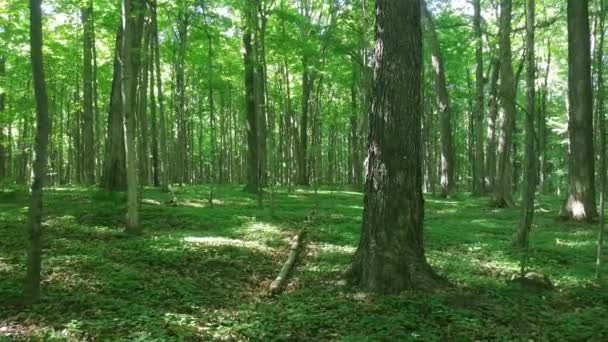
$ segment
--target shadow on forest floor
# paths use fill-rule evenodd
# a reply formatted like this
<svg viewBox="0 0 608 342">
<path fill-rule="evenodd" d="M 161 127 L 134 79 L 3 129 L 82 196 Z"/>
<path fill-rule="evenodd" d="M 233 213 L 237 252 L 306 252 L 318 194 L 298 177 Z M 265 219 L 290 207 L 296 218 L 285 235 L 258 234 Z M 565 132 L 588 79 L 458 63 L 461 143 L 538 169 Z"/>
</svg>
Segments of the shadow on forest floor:
<svg viewBox="0 0 608 342">
<path fill-rule="evenodd" d="M 355 192 L 322 190 L 316 193 L 302 189 L 289 194 L 282 188 L 265 194 L 265 208 L 258 209 L 255 195 L 246 194 L 237 186 L 214 187 L 215 199 L 213 208 L 208 207 L 208 187 L 176 187 L 177 207 L 166 206 L 167 195 L 151 188 L 144 191 L 140 214 L 145 233 L 133 238 L 123 233 L 125 207 L 123 194 L 106 194 L 90 187 L 47 190 L 45 213 L 44 295 L 40 304 L 26 310 L 18 304 L 27 247 L 25 232 L 28 198 L 21 192 L 0 192 L 0 337 L 81 340 L 93 339 L 188 340 L 196 339 L 369 340 L 492 340 L 496 339 L 573 340 L 600 340 L 608 338 L 608 291 L 593 284 L 595 226 L 565 224 L 556 220 L 559 198 L 541 197 L 532 235 L 531 268 L 549 276 L 557 286 L 554 292 L 528 293 L 506 281 L 517 272 L 519 255 L 509 246 L 517 227 L 519 209 L 490 209 L 487 199 L 472 199 L 463 194 L 456 200 L 426 199 L 426 251 L 432 265 L 456 286 L 434 294 L 403 293 L 397 296 L 377 296 L 357 292 L 339 285 L 339 275 L 348 264 L 358 242 L 362 209 L 362 195 Z M 277 274 L 288 251 L 288 237 L 304 227 L 308 231 L 306 251 L 283 295 L 271 299 L 265 295 L 268 285 Z"/>
</svg>

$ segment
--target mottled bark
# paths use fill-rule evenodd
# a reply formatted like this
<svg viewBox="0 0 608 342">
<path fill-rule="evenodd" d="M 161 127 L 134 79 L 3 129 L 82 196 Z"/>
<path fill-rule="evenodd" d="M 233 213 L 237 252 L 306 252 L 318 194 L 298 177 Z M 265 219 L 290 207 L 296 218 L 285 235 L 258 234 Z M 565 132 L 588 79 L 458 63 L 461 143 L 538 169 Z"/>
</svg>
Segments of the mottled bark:
<svg viewBox="0 0 608 342">
<path fill-rule="evenodd" d="M 439 279 L 426 261 L 423 243 L 423 226 L 424 204 L 422 193 L 421 126 L 422 110 L 421 93 L 422 53 L 422 40 L 420 16 L 420 4 L 418 0 L 406 1 L 376 0 L 376 57 L 372 113 L 370 119 L 370 129 L 362 231 L 360 242 L 354 257 L 350 275 L 354 284 L 375 292 L 396 293 L 408 289 L 429 289 L 438 285 Z"/>
<path fill-rule="evenodd" d="M 499 36 L 500 80 L 498 92 L 498 96 L 499 112 L 498 110 L 500 130 L 498 141 L 498 154 L 496 183 L 494 188 L 495 202 L 498 207 L 509 207 L 513 205 L 512 192 L 512 158 L 511 160 L 513 130 L 516 111 L 515 86 L 512 62 L 511 35 L 512 0 L 502 0 L 501 5 Z"/>
<path fill-rule="evenodd" d="M 567 12 L 568 16 L 568 55 L 569 71 L 568 75 L 569 115 L 568 128 L 569 144 L 569 194 L 559 215 L 564 218 L 569 218 L 579 221 L 592 221 L 596 214 L 595 200 L 593 128 L 591 69 L 590 44 L 590 34 L 588 4 L 588 0 L 568 0 Z"/>
</svg>

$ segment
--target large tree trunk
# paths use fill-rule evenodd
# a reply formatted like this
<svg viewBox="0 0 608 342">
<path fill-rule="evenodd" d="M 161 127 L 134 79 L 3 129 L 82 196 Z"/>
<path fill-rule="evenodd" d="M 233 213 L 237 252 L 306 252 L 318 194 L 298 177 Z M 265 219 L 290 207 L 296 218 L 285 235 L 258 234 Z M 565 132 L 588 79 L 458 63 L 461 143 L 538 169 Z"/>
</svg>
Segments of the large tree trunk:
<svg viewBox="0 0 608 342">
<path fill-rule="evenodd" d="M 438 279 L 426 260 L 423 244 L 423 226 L 424 204 L 422 194 L 421 125 L 422 112 L 421 93 L 422 53 L 422 40 L 420 16 L 420 4 L 418 0 L 406 1 L 376 0 L 376 57 L 372 112 L 371 116 L 362 232 L 360 242 L 352 264 L 351 275 L 354 283 L 368 290 L 378 292 L 397 293 L 406 289 L 428 289 L 438 285 Z"/>
<path fill-rule="evenodd" d="M 488 121 L 487 126 L 486 149 L 485 171 L 486 175 L 486 179 L 485 184 L 487 189 L 492 192 L 495 187 L 496 173 L 497 168 L 496 163 L 497 131 L 498 97 L 498 83 L 500 68 L 500 61 L 496 58 L 492 60 L 491 73 L 489 88 Z"/>
<path fill-rule="evenodd" d="M 83 183 L 88 184 L 95 184 L 95 150 L 93 96 L 93 62 L 92 58 L 93 40 L 92 23 L 91 19 L 92 13 L 92 4 L 81 9 L 83 29 L 83 104 L 82 129 L 82 145 Z"/>
<path fill-rule="evenodd" d="M 518 234 L 516 240 L 516 245 L 523 249 L 528 249 L 529 233 L 531 228 L 534 215 L 534 207 L 536 184 L 536 162 L 537 155 L 535 151 L 535 145 L 536 141 L 535 132 L 536 100 L 535 83 L 536 79 L 535 42 L 535 0 L 527 0 L 526 5 L 526 51 L 527 91 L 527 107 L 525 115 L 525 162 L 524 173 L 522 211 Z M 522 260 L 521 271 L 522 277 L 525 273 L 525 269 L 527 260 L 527 251 L 524 251 Z"/>
<path fill-rule="evenodd" d="M 513 205 L 512 192 L 512 162 L 511 158 L 513 129 L 516 112 L 515 86 L 513 69 L 512 65 L 511 32 L 512 0 L 502 0 L 501 5 L 499 36 L 500 80 L 498 96 L 499 104 L 499 116 L 500 132 L 498 142 L 498 163 L 496 183 L 494 188 L 495 200 L 496 205 L 500 207 L 509 207 Z"/>
<path fill-rule="evenodd" d="M 588 0 L 568 0 L 567 12 L 568 16 L 568 52 L 569 72 L 568 76 L 569 94 L 569 113 L 568 132 L 570 145 L 569 158 L 569 178 L 570 184 L 569 193 L 561 212 L 560 216 L 580 221 L 584 220 L 591 221 L 596 215 L 595 201 L 593 127 L 592 98 L 590 44 L 590 33 L 588 7 Z"/>
<path fill-rule="evenodd" d="M 474 27 L 476 39 L 476 79 L 475 118 L 475 145 L 474 162 L 475 178 L 473 181 L 473 195 L 481 195 L 485 193 L 485 181 L 484 158 L 484 137 L 483 133 L 484 111 L 484 103 L 485 99 L 484 94 L 483 50 L 483 44 L 481 24 L 481 11 L 480 0 L 473 0 L 474 10 Z"/>
<path fill-rule="evenodd" d="M 447 87 L 445 71 L 443 59 L 433 19 L 428 9 L 424 0 L 422 0 L 422 14 L 428 33 L 428 40 L 432 58 L 432 68 L 435 81 L 437 96 L 437 104 L 439 112 L 440 121 L 441 159 L 441 192 L 442 196 L 451 196 L 455 191 L 455 157 L 453 143 L 451 116 L 451 109 Z"/>
<path fill-rule="evenodd" d="M 122 100 L 125 116 L 125 148 L 127 179 L 127 209 L 128 207 L 127 228 L 128 231 L 134 233 L 139 231 L 138 184 L 138 177 L 136 149 L 136 103 L 135 99 L 139 69 L 139 53 L 141 42 L 141 33 L 143 26 L 143 18 L 144 4 L 143 0 L 123 0 L 122 5 L 122 26 L 124 35 L 122 43 L 122 67 L 123 75 L 121 85 Z"/>
<path fill-rule="evenodd" d="M 48 101 L 44 74 L 42 44 L 42 29 L 41 0 L 30 0 L 30 36 L 32 69 L 36 102 L 37 124 L 35 147 L 35 159 L 33 169 L 34 176 L 31 188 L 31 202 L 29 210 L 29 218 L 28 229 L 30 246 L 28 254 L 27 270 L 24 294 L 26 301 L 32 303 L 38 300 L 40 292 L 42 245 L 41 237 L 42 233 L 41 225 L 43 201 L 43 186 L 45 178 L 50 125 L 48 110 Z"/>
<path fill-rule="evenodd" d="M 147 89 L 148 85 L 148 79 L 150 64 L 149 54 L 150 54 L 149 46 L 151 33 L 150 23 L 146 20 L 143 30 L 143 41 L 141 58 L 142 68 L 139 79 L 137 109 L 138 136 L 139 178 L 142 185 L 146 185 L 150 184 L 150 163 L 149 140 L 149 136 L 148 113 L 147 115 L 148 105 L 147 100 L 148 93 Z"/>
<path fill-rule="evenodd" d="M 123 38 L 123 31 L 121 27 L 117 33 L 116 44 L 116 49 L 114 59 L 114 64 L 112 85 L 110 99 L 110 108 L 108 116 L 108 121 L 106 151 L 102 181 L 103 188 L 109 191 L 123 191 L 127 189 L 126 172 L 125 141 L 124 138 L 124 112 L 123 108 L 121 87 L 122 71 L 122 66 L 120 62 L 120 54 Z"/>
</svg>

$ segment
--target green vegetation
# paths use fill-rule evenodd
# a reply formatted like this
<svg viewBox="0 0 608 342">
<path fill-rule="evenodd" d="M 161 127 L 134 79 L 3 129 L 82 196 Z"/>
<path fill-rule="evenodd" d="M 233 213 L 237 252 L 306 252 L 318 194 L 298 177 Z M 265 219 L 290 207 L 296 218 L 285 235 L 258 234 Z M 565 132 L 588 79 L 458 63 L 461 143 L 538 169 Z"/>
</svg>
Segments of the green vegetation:
<svg viewBox="0 0 608 342">
<path fill-rule="evenodd" d="M 303 189 L 291 193 L 276 188 L 271 200 L 266 193 L 267 208 L 258 210 L 255 196 L 243 193 L 237 186 L 215 187 L 216 196 L 213 209 L 208 207 L 206 187 L 176 187 L 177 207 L 164 204 L 169 196 L 149 187 L 142 195 L 141 218 L 144 235 L 132 236 L 124 234 L 126 205 L 124 195 L 107 194 L 92 188 L 53 188 L 45 193 L 43 292 L 39 304 L 25 309 L 19 302 L 25 269 L 27 197 L 23 191 L 3 191 L 0 200 L 0 329 L 2 336 L 62 340 L 204 340 L 215 339 L 242 340 L 497 340 L 602 340 L 608 337 L 608 291 L 594 284 L 595 226 L 555 221 L 561 199 L 541 196 L 537 208 L 530 255 L 530 269 L 550 276 L 557 290 L 536 292 L 508 282 L 518 271 L 518 254 L 510 245 L 518 225 L 519 209 L 489 209 L 487 199 L 473 199 L 463 194 L 449 201 L 426 196 L 426 249 L 429 262 L 441 274 L 447 276 L 454 286 L 435 293 L 404 292 L 398 295 L 378 296 L 341 285 L 341 274 L 351 260 L 361 230 L 362 196 L 356 192 L 322 189 L 317 193 Z M 300 229 L 307 229 L 306 248 L 282 296 L 270 298 L 265 293 L 287 255 L 287 239 Z"/>
</svg>

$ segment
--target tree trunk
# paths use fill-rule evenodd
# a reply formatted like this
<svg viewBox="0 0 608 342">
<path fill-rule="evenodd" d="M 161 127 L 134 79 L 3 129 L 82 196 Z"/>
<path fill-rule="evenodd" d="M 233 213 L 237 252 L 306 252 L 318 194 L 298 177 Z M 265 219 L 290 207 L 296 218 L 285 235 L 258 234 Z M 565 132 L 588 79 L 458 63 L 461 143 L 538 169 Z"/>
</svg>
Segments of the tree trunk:
<svg viewBox="0 0 608 342">
<path fill-rule="evenodd" d="M 127 189 L 126 170 L 125 141 L 124 138 L 124 115 L 122 94 L 121 90 L 122 68 L 120 60 L 121 47 L 123 43 L 123 31 L 121 27 L 117 33 L 112 85 L 110 98 L 111 98 L 110 108 L 108 116 L 108 120 L 107 137 L 104 172 L 102 179 L 102 184 L 103 188 L 109 191 L 123 191 Z"/>
<path fill-rule="evenodd" d="M 93 96 L 93 63 L 92 58 L 93 38 L 91 18 L 92 14 L 92 6 L 89 2 L 89 6 L 82 8 L 81 12 L 83 28 L 83 96 L 82 139 L 83 177 L 83 184 L 95 184 L 95 148 L 94 125 Z"/>
<path fill-rule="evenodd" d="M 159 39 L 157 19 L 157 14 L 158 6 L 156 0 L 153 0 L 152 5 L 152 22 L 154 34 L 153 40 L 154 48 L 155 68 L 157 97 L 159 108 L 160 143 L 160 183 L 162 191 L 169 192 L 169 185 L 170 173 L 168 151 L 166 120 L 164 108 L 164 99 L 162 87 L 161 69 L 160 62 L 160 54 Z"/>
<path fill-rule="evenodd" d="M 147 112 L 148 108 L 147 98 L 148 94 L 148 73 L 150 66 L 149 55 L 150 53 L 149 46 L 151 31 L 150 24 L 146 21 L 143 30 L 143 41 L 141 58 L 142 68 L 140 75 L 138 86 L 137 116 L 138 130 L 138 140 L 139 178 L 142 185 L 146 185 L 150 184 L 150 163 L 149 140 L 149 129 Z"/>
<path fill-rule="evenodd" d="M 43 187 L 45 178 L 50 125 L 48 110 L 48 101 L 44 74 L 42 44 L 42 25 L 41 0 L 30 0 L 30 35 L 32 71 L 34 84 L 34 90 L 36 101 L 36 121 L 37 127 L 35 145 L 35 159 L 33 169 L 34 178 L 31 188 L 31 201 L 29 212 L 28 234 L 30 244 L 28 254 L 26 280 L 24 290 L 25 300 L 30 303 L 37 302 L 40 292 L 42 248 L 41 236 L 42 232 L 41 222 L 42 218 L 43 196 Z"/>
<path fill-rule="evenodd" d="M 483 42 L 481 24 L 481 11 L 480 0 L 473 0 L 474 12 L 474 27 L 476 39 L 476 79 L 475 118 L 475 145 L 474 162 L 475 178 L 473 181 L 473 195 L 481 195 L 485 193 L 485 176 L 484 163 L 483 128 L 485 106 L 484 87 L 483 56 Z"/>
<path fill-rule="evenodd" d="M 123 75 L 121 85 L 122 101 L 125 114 L 125 148 L 127 179 L 127 205 L 128 209 L 127 226 L 127 231 L 135 233 L 140 230 L 139 224 L 138 199 L 138 177 L 136 147 L 136 124 L 135 120 L 136 106 L 135 97 L 136 93 L 139 68 L 139 51 L 141 43 L 141 31 L 143 27 L 143 16 L 144 4 L 143 0 L 123 0 L 122 5 L 122 24 L 124 35 L 122 43 L 122 67 Z"/>
<path fill-rule="evenodd" d="M 362 233 L 358 248 L 355 254 L 351 270 L 352 281 L 365 289 L 376 292 L 395 293 L 408 289 L 430 289 L 440 284 L 438 278 L 426 260 L 423 244 L 423 227 L 424 203 L 422 195 L 421 148 L 421 105 L 422 41 L 419 0 L 395 1 L 377 0 L 376 5 L 376 58 L 372 113 L 370 119 L 370 131 Z"/>
<path fill-rule="evenodd" d="M 526 51 L 527 91 L 527 107 L 525 115 L 525 161 L 523 187 L 523 196 L 522 211 L 518 234 L 515 242 L 518 247 L 523 249 L 521 269 L 521 276 L 525 275 L 525 269 L 527 261 L 527 251 L 529 239 L 529 233 L 531 228 L 534 215 L 534 207 L 536 184 L 536 174 L 537 155 L 535 151 L 535 145 L 536 141 L 535 132 L 536 101 L 535 84 L 536 79 L 535 50 L 535 0 L 527 0 L 526 5 Z"/>
<path fill-rule="evenodd" d="M 5 133 L 4 122 L 0 122 L 0 181 L 4 180 L 7 176 L 7 169 L 8 159 L 7 152 L 8 148 L 7 147 L 8 143 L 5 139 Z M 3 89 L 0 89 L 0 116 L 4 116 L 6 97 L 6 95 Z M 5 64 L 5 57 L 0 55 L 0 78 L 4 78 L 6 69 Z"/>
<path fill-rule="evenodd" d="M 592 91 L 591 79 L 590 36 L 588 5 L 588 0 L 568 0 L 567 12 L 568 16 L 568 56 L 569 72 L 568 76 L 569 100 L 569 112 L 568 133 L 570 145 L 569 158 L 569 194 L 559 216 L 579 221 L 592 221 L 596 214 L 595 201 L 593 132 Z"/>
<path fill-rule="evenodd" d="M 496 161 L 497 135 L 497 128 L 498 100 L 498 82 L 500 70 L 500 63 L 498 59 L 493 59 L 492 61 L 491 74 L 489 88 L 489 96 L 488 121 L 486 147 L 486 156 L 485 165 L 486 181 L 485 183 L 486 187 L 489 191 L 493 191 L 495 187 L 496 173 L 497 166 Z"/>
<path fill-rule="evenodd" d="M 247 182 L 245 190 L 256 194 L 259 190 L 259 184 L 258 137 L 256 101 L 255 90 L 255 57 L 252 42 L 252 28 L 249 23 L 245 30 L 243 38 L 244 50 L 245 83 L 247 126 L 246 125 L 247 137 Z"/>
<path fill-rule="evenodd" d="M 437 104 L 439 112 L 440 121 L 441 159 L 441 195 L 449 197 L 456 191 L 455 178 L 455 158 L 453 142 L 451 118 L 451 109 L 447 87 L 443 58 L 440 45 L 435 28 L 434 21 L 428 9 L 424 0 L 422 0 L 422 15 L 428 34 L 428 40 L 432 58 L 432 68 L 435 81 L 437 96 Z"/>
<path fill-rule="evenodd" d="M 513 205 L 512 192 L 512 162 L 511 158 L 513 129 L 516 112 L 515 89 L 514 77 L 512 64 L 511 33 L 512 0 L 502 0 L 501 5 L 499 36 L 500 78 L 500 84 L 498 93 L 499 107 L 499 116 L 500 132 L 498 142 L 498 160 L 497 177 L 494 192 L 496 205 L 500 207 L 509 207 Z"/>
</svg>

